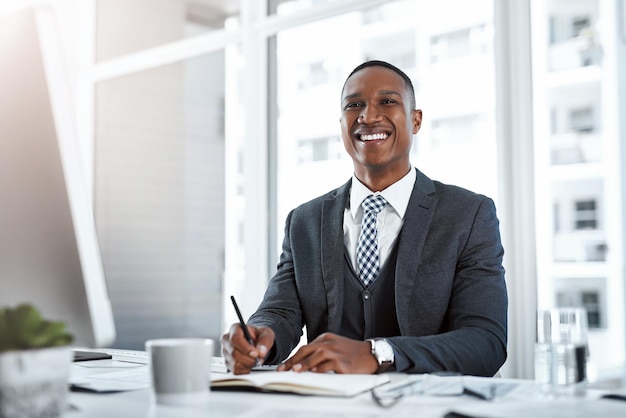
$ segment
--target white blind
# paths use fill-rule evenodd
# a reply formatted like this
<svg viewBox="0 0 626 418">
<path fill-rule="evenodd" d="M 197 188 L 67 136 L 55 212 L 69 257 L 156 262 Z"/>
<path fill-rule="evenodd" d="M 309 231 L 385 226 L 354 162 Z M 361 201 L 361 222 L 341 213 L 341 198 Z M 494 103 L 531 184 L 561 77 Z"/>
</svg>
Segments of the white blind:
<svg viewBox="0 0 626 418">
<path fill-rule="evenodd" d="M 224 57 L 222 51 L 210 55 L 99 83 L 96 93 L 96 169 L 95 190 L 96 216 L 105 268 L 118 334 L 116 347 L 142 349 L 146 339 L 160 337 L 206 336 L 217 339 L 221 333 L 222 274 L 224 266 L 224 98 Z"/>
</svg>

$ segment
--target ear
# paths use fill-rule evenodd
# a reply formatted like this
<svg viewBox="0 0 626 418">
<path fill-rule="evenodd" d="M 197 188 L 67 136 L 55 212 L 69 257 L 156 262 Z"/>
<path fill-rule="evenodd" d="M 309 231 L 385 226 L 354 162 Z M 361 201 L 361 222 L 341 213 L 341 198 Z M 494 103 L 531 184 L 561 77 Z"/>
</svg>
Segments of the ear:
<svg viewBox="0 0 626 418">
<path fill-rule="evenodd" d="M 413 134 L 417 134 L 421 127 L 422 119 L 422 110 L 420 109 L 414 109 L 416 110 L 412 110 L 412 115 L 411 113 L 413 128 Z"/>
</svg>

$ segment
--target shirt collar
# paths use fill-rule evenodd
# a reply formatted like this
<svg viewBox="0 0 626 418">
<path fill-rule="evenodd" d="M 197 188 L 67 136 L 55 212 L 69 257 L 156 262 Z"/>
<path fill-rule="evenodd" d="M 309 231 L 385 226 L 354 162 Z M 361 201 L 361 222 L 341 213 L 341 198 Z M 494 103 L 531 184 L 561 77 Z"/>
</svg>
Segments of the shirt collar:
<svg viewBox="0 0 626 418">
<path fill-rule="evenodd" d="M 402 178 L 382 191 L 374 193 L 382 195 L 388 203 L 397 213 L 403 220 L 411 194 L 413 190 L 416 178 L 416 171 L 412 166 L 410 171 Z M 350 196 L 350 212 L 354 220 L 362 202 L 366 197 L 373 193 L 364 184 L 359 181 L 357 177 L 353 173 L 352 180 L 352 184 Z"/>
</svg>

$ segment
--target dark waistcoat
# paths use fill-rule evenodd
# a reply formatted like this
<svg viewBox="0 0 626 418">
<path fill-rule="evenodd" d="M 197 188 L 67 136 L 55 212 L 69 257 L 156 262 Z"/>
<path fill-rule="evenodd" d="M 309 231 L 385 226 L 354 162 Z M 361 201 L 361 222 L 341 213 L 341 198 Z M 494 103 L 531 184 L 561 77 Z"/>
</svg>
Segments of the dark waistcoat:
<svg viewBox="0 0 626 418">
<path fill-rule="evenodd" d="M 398 336 L 400 332 L 396 315 L 395 298 L 395 270 L 397 258 L 397 244 L 393 249 L 382 268 L 377 278 L 369 286 L 365 287 L 353 269 L 347 253 L 344 248 L 344 279 L 345 283 L 344 306 L 340 334 L 353 339 L 362 340 L 368 338 Z"/>
</svg>

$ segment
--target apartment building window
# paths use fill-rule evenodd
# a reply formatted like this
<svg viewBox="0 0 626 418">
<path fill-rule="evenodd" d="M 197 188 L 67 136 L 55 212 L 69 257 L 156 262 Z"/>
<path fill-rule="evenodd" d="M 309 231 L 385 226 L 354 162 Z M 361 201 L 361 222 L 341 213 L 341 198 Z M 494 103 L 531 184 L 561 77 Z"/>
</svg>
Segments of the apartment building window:
<svg viewBox="0 0 626 418">
<path fill-rule="evenodd" d="M 549 24 L 549 44 L 561 43 L 577 37 L 581 34 L 581 32 L 591 26 L 591 20 L 589 16 L 572 16 L 566 13 L 568 10 L 564 10 L 562 14 L 551 15 L 548 20 Z"/>
<path fill-rule="evenodd" d="M 571 37 L 576 37 L 580 35 L 583 30 L 590 27 L 591 23 L 589 17 L 585 16 L 581 17 L 575 17 L 572 19 L 571 28 L 572 32 L 571 33 Z"/>
<path fill-rule="evenodd" d="M 338 65 L 329 59 L 326 59 L 310 63 L 305 66 L 304 70 L 300 72 L 301 76 L 299 84 L 300 88 L 304 89 L 327 84 L 340 78 L 340 75 Z"/>
<path fill-rule="evenodd" d="M 439 146 L 465 143 L 470 142 L 476 135 L 476 126 L 479 121 L 480 115 L 464 115 L 462 116 L 434 120 L 431 125 L 431 139 L 434 146 Z"/>
<path fill-rule="evenodd" d="M 303 164 L 306 163 L 339 159 L 343 149 L 340 136 L 330 136 L 319 138 L 300 140 L 298 148 L 298 162 Z"/>
<path fill-rule="evenodd" d="M 594 120 L 593 107 L 583 107 L 585 108 L 572 109 L 569 113 L 569 122 L 571 130 L 577 132 L 594 132 Z"/>
<path fill-rule="evenodd" d="M 411 27 L 404 30 L 400 30 L 392 32 L 387 35 L 380 35 L 375 38 L 367 38 L 362 41 L 360 47 L 365 60 L 374 59 L 384 60 L 392 63 L 400 68 L 407 69 L 414 68 L 416 61 L 416 54 L 414 45 L 416 37 L 415 28 Z"/>
<path fill-rule="evenodd" d="M 474 54 L 485 53 L 487 48 L 487 39 L 485 35 L 485 25 L 461 29 L 456 31 L 433 36 L 430 40 L 430 45 L 431 63 L 433 63 L 460 58 Z"/>
<path fill-rule="evenodd" d="M 362 14 L 362 20 L 363 24 L 371 24 L 377 22 L 383 21 L 385 17 L 380 8 L 371 8 L 367 10 L 365 10 Z"/>
<path fill-rule="evenodd" d="M 268 0 L 268 6 L 269 14 L 275 14 L 281 16 L 287 16 L 304 10 L 309 9 L 324 3 L 328 3 L 333 2 L 338 0 Z"/>
<path fill-rule="evenodd" d="M 581 201 L 575 201 L 575 229 L 580 230 L 597 229 L 598 224 L 596 202 L 595 200 L 585 200 Z"/>
<path fill-rule="evenodd" d="M 554 232 L 559 232 L 561 229 L 561 227 L 560 206 L 558 202 L 554 202 L 552 209 L 553 222 Z"/>
<path fill-rule="evenodd" d="M 593 329 L 602 328 L 604 319 L 601 310 L 601 300 L 599 292 L 596 290 L 564 289 L 556 293 L 556 307 L 583 307 L 587 310 L 588 322 L 589 328 Z"/>
<path fill-rule="evenodd" d="M 435 36 L 431 38 L 431 62 L 435 63 L 444 60 L 457 58 L 468 55 L 471 52 L 470 47 L 470 29 L 466 28 L 458 31 Z"/>
</svg>

